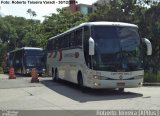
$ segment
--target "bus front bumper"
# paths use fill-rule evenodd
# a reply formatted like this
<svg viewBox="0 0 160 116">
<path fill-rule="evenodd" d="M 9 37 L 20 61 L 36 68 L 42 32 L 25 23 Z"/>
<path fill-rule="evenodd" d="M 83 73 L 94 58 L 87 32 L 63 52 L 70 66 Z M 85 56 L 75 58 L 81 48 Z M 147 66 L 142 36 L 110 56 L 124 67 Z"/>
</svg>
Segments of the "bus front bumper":
<svg viewBox="0 0 160 116">
<path fill-rule="evenodd" d="M 38 68 L 37 73 L 40 74 L 45 74 L 46 70 L 47 69 L 43 69 L 39 70 Z M 32 73 L 32 69 L 26 69 L 25 73 L 26 71 L 26 74 L 31 74 Z"/>
<path fill-rule="evenodd" d="M 143 79 L 136 79 L 134 80 L 87 80 L 85 84 L 86 87 L 93 88 L 128 88 L 141 87 L 143 83 Z"/>
</svg>

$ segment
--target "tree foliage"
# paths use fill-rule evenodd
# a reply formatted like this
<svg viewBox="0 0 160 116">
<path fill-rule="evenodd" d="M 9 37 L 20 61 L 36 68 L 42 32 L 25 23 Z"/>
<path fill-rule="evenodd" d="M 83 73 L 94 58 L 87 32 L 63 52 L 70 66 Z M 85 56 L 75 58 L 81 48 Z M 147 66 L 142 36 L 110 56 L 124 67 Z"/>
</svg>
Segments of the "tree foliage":
<svg viewBox="0 0 160 116">
<path fill-rule="evenodd" d="M 28 9 L 27 12 L 30 16 L 31 19 L 26 19 L 22 17 L 16 17 L 12 16 L 0 17 L 0 67 L 5 67 L 5 65 L 4 65 L 6 61 L 5 59 L 7 52 L 8 52 L 15 49 L 15 48 L 26 47 L 24 46 L 31 47 L 40 47 L 45 48 L 46 43 L 49 38 L 65 31 L 70 28 L 80 24 L 80 23 L 85 22 L 87 21 L 87 17 L 79 13 L 77 13 L 73 14 L 62 9 L 57 9 L 57 12 L 59 13 L 54 13 L 50 16 L 46 16 L 44 22 L 42 23 L 38 20 L 34 20 L 33 17 L 37 15 L 36 12 L 35 12 L 30 9 Z"/>
<path fill-rule="evenodd" d="M 159 2 L 155 0 L 110 0 L 110 2 L 106 4 L 106 3 L 99 5 L 101 4 L 94 4 L 97 6 L 97 10 L 90 16 L 89 21 L 113 21 L 126 22 L 133 23 L 139 26 L 140 34 L 142 38 L 147 38 L 151 41 L 153 48 L 153 54 L 151 57 L 145 56 L 147 55 L 144 56 L 145 60 L 145 69 L 152 69 L 153 72 L 158 72 L 160 69 L 160 25 L 160 2 Z"/>
<path fill-rule="evenodd" d="M 65 9 L 57 9 L 57 12 L 59 13 L 54 13 L 50 16 L 46 16 L 44 22 L 43 21 L 42 25 L 38 31 L 40 31 L 45 35 L 43 35 L 45 39 L 41 40 L 40 46 L 45 46 L 46 42 L 47 39 L 51 37 L 61 33 L 67 30 L 72 27 L 76 26 L 84 22 L 88 21 L 88 18 L 80 13 L 78 12 L 73 14 L 64 10 Z M 38 36 L 42 37 L 41 35 Z"/>
<path fill-rule="evenodd" d="M 37 16 L 36 12 L 31 10 L 32 9 L 28 9 L 27 12 L 28 15 L 29 13 L 31 20 L 32 18 Z"/>
<path fill-rule="evenodd" d="M 39 47 L 45 48 L 46 43 L 49 38 L 65 31 L 70 28 L 80 24 L 80 23 L 90 21 L 113 21 L 133 23 L 139 25 L 140 34 L 142 38 L 148 38 L 152 42 L 153 48 L 153 55 L 150 57 L 144 56 L 146 62 L 144 67 L 147 69 L 153 69 L 154 73 L 158 71 L 160 66 L 160 22 L 160 2 L 153 0 L 109 0 L 109 3 L 95 4 L 97 10 L 93 13 L 89 15 L 83 15 L 79 12 L 73 13 L 68 12 L 63 9 L 57 9 L 58 13 L 54 13 L 49 16 L 45 16 L 45 20 L 42 23 L 38 20 L 32 19 L 38 14 L 30 9 L 27 10 L 27 12 L 30 16 L 31 19 L 26 19 L 22 17 L 16 17 L 12 16 L 0 17 L 0 67 L 4 65 L 6 53 L 18 47 L 30 46 Z"/>
</svg>

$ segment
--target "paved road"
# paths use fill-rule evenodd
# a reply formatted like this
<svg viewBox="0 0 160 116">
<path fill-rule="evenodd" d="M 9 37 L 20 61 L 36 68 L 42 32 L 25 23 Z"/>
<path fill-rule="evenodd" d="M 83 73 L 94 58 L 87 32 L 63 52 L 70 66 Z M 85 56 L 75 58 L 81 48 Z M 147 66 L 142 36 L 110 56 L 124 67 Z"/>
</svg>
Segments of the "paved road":
<svg viewBox="0 0 160 116">
<path fill-rule="evenodd" d="M 68 83 L 64 82 L 59 83 L 55 83 L 51 81 L 51 78 L 40 78 L 40 83 L 30 83 L 31 78 L 27 77 L 19 77 L 15 80 L 8 80 L 8 76 L 6 75 L 0 75 L 0 109 L 29 110 L 103 110 L 107 109 L 114 110 L 112 109 L 129 110 L 148 110 L 152 109 L 156 110 L 160 110 L 160 87 L 147 87 L 135 88 L 125 89 L 125 93 L 121 94 L 116 91 L 106 90 L 88 90 L 87 93 L 82 93 L 78 88 L 78 87 L 73 84 Z"/>
</svg>

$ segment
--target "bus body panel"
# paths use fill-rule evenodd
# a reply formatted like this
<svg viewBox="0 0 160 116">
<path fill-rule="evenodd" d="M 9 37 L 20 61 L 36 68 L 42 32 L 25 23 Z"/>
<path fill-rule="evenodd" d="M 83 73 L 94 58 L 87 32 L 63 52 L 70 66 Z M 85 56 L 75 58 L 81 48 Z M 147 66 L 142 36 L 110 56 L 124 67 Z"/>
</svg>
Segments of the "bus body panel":
<svg viewBox="0 0 160 116">
<path fill-rule="evenodd" d="M 114 88 L 112 89 L 119 88 L 130 88 L 141 87 L 142 85 L 143 79 L 138 79 L 134 80 L 118 80 L 120 81 L 116 80 L 99 80 L 95 81 L 91 80 L 88 80 L 88 82 L 86 86 L 86 87 L 93 88 L 100 88 L 98 89 L 103 88 Z M 122 85 L 119 85 L 120 84 Z"/>
<path fill-rule="evenodd" d="M 69 81 L 74 82 L 72 83 L 77 83 L 77 77 L 78 71 L 81 71 L 82 73 L 84 62 L 85 64 L 83 57 L 84 59 L 82 48 L 75 48 L 77 49 L 67 50 L 62 50 L 55 52 L 49 53 L 47 57 L 49 58 L 47 62 L 48 67 L 49 65 L 49 71 L 50 69 L 49 75 L 52 76 L 52 67 L 55 70 L 57 67 L 59 78 Z M 52 56 L 49 55 L 53 54 L 52 55 Z M 61 57 L 63 58 L 60 58 Z M 53 65 L 50 65 L 51 64 Z"/>
<path fill-rule="evenodd" d="M 84 82 L 84 86 L 92 88 L 125 88 L 140 87 L 142 86 L 143 80 L 144 71 L 143 70 L 130 72 L 115 72 L 97 71 L 89 69 L 85 64 L 83 55 L 81 52 L 81 50 L 77 50 L 77 49 L 75 50 L 66 50 L 62 51 L 63 53 L 63 57 L 62 61 L 59 61 L 60 56 L 58 54 L 57 57 L 53 60 L 49 60 L 55 65 L 51 66 L 55 69 L 56 67 L 58 70 L 60 80 L 61 79 L 69 81 L 77 84 L 77 77 L 78 71 L 81 71 L 83 75 Z M 81 57 L 77 59 L 74 57 L 74 53 L 79 51 L 80 55 L 78 56 Z M 94 75 L 102 77 L 103 79 L 99 80 L 100 79 L 94 79 Z M 125 83 L 125 86 L 118 86 L 117 83 Z M 140 79 L 138 79 L 138 76 L 140 76 Z M 56 54 L 58 53 L 54 53 L 52 54 Z M 108 78 L 110 79 L 107 80 L 107 78 Z M 94 84 L 97 83 L 97 85 Z M 122 76 L 124 77 L 119 77 Z M 51 76 L 51 73 L 50 74 Z"/>
<path fill-rule="evenodd" d="M 137 44 L 141 44 L 140 42 L 140 38 L 136 41 L 137 43 L 135 44 L 131 36 L 128 38 L 128 36 L 132 32 L 138 34 L 135 30 L 134 31 L 135 27 L 137 29 L 139 28 L 135 25 L 126 23 L 112 22 L 92 22 L 90 23 L 86 23 L 82 24 L 63 33 L 54 37 L 50 38 L 48 41 L 47 47 L 48 51 L 47 58 L 47 69 L 50 76 L 54 76 L 55 69 L 56 70 L 58 70 L 58 75 L 60 79 L 66 80 L 77 84 L 78 83 L 77 78 L 79 72 L 82 73 L 83 82 L 84 86 L 92 88 L 123 88 L 138 87 L 142 86 L 143 80 L 144 71 L 141 67 L 136 69 L 133 68 L 137 65 L 133 65 L 135 61 L 135 59 L 130 59 L 131 63 L 130 64 L 130 69 L 128 70 L 118 69 L 116 66 L 113 68 L 117 68 L 117 69 L 113 71 L 105 69 L 101 70 L 101 67 L 99 68 L 89 63 L 92 62 L 92 63 L 95 61 L 91 61 L 91 56 L 85 54 L 88 54 L 88 49 L 87 44 L 88 40 L 84 39 L 87 34 L 85 34 L 85 27 L 87 26 L 90 32 L 89 36 L 91 36 L 92 30 L 91 32 L 92 26 L 101 26 L 118 27 L 122 28 L 125 27 L 129 27 L 134 28 L 132 31 L 132 28 L 129 34 L 127 34 L 129 33 L 123 33 L 123 31 L 127 31 L 127 28 L 125 28 L 118 32 L 122 32 L 120 36 L 125 36 L 127 39 L 120 41 L 125 44 L 124 45 L 124 50 L 123 54 L 127 54 L 124 52 L 130 52 Z M 82 45 L 80 48 L 71 46 L 63 48 L 64 45 L 60 45 L 60 47 L 56 49 L 57 43 L 59 44 L 67 40 L 68 42 L 68 35 L 71 35 L 69 39 L 70 43 L 72 39 L 72 34 L 76 34 L 74 33 L 79 29 L 83 30 L 82 31 Z M 99 47 L 99 48 L 104 47 L 108 48 L 106 47 L 110 46 L 114 48 L 114 50 L 117 50 L 117 48 L 111 45 L 117 41 L 115 38 L 111 43 L 107 43 L 105 47 L 105 45 Z M 122 59 L 122 54 L 121 52 L 117 52 L 117 56 L 119 55 Z M 76 36 L 74 41 L 78 41 L 78 36 Z M 122 67 L 126 67 L 125 63 L 122 63 Z M 110 59 L 106 56 L 102 59 L 100 60 L 105 60 L 105 57 Z M 103 44 L 103 42 L 99 40 L 99 43 Z M 134 46 L 132 47 L 128 47 L 129 45 Z M 101 32 L 100 34 L 97 36 L 101 36 Z M 131 53 L 131 55 L 132 55 L 136 53 Z M 114 56 L 116 54 L 110 54 Z M 97 42 L 95 45 L 98 46 Z M 127 44 L 130 42 L 132 44 Z M 138 50 L 138 47 L 135 49 Z M 87 37 L 89 40 L 88 36 Z M 98 68 L 96 69 L 93 68 Z"/>
<path fill-rule="evenodd" d="M 125 88 L 140 87 L 142 86 L 143 80 L 144 71 L 142 70 L 138 71 L 126 72 L 111 72 L 99 71 L 95 71 L 89 70 L 91 71 L 86 72 L 85 83 L 86 81 L 85 85 L 86 84 L 85 86 L 92 88 Z M 118 85 L 121 84 L 123 85 Z M 96 75 L 96 79 L 95 77 Z"/>
</svg>

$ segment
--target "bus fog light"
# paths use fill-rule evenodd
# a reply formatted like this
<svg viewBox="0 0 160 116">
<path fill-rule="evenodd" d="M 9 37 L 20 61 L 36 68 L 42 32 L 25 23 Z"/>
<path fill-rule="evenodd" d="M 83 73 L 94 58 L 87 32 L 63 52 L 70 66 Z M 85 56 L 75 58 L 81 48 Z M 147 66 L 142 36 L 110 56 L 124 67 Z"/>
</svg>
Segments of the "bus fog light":
<svg viewBox="0 0 160 116">
<path fill-rule="evenodd" d="M 26 72 L 29 72 L 31 70 L 27 69 L 26 68 Z"/>
<path fill-rule="evenodd" d="M 140 81 L 139 85 L 143 85 L 142 81 L 141 83 Z"/>
<path fill-rule="evenodd" d="M 94 82 L 94 86 L 100 86 L 100 84 L 96 82 Z"/>
</svg>

